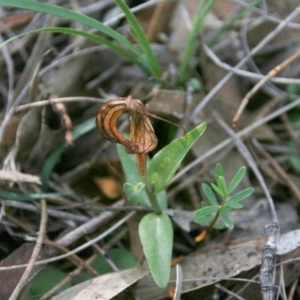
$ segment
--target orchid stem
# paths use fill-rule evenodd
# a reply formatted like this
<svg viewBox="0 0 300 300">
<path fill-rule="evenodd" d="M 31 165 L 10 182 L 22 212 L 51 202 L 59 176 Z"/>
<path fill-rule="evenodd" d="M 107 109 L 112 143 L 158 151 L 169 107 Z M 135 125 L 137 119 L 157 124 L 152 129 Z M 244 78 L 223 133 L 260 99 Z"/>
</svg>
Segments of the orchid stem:
<svg viewBox="0 0 300 300">
<path fill-rule="evenodd" d="M 161 214 L 162 211 L 158 203 L 156 195 L 153 191 L 154 191 L 153 185 L 149 182 L 146 175 L 147 171 L 147 154 L 145 153 L 141 153 L 136 155 L 136 164 L 138 172 L 140 175 L 144 184 L 145 184 L 145 189 L 150 201 L 151 205 L 153 209 L 156 214 Z"/>
<path fill-rule="evenodd" d="M 156 214 L 161 214 L 162 212 L 157 200 L 156 194 L 153 193 L 153 188 L 151 184 L 144 178 L 145 189 L 150 201 L 151 205 L 153 209 Z"/>
</svg>

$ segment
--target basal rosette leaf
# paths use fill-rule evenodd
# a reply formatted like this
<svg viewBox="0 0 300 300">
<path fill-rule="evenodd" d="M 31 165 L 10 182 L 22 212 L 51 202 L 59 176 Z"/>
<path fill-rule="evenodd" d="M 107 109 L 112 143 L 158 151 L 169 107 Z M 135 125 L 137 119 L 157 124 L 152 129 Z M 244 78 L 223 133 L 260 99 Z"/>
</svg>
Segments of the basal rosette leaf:
<svg viewBox="0 0 300 300">
<path fill-rule="evenodd" d="M 139 225 L 139 233 L 141 241 L 148 264 L 153 278 L 157 285 L 161 288 L 165 288 L 167 285 L 169 280 L 171 267 L 171 262 L 173 243 L 173 229 L 171 221 L 169 217 L 164 213 L 158 214 L 150 213 L 144 216 Z"/>
</svg>

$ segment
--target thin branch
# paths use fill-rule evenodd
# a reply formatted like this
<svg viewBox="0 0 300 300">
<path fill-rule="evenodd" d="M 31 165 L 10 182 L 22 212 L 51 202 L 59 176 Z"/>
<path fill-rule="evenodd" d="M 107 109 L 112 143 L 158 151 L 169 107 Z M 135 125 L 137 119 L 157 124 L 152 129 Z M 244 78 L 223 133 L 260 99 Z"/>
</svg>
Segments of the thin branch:
<svg viewBox="0 0 300 300">
<path fill-rule="evenodd" d="M 14 291 L 10 297 L 9 300 L 16 300 L 23 287 L 25 286 L 32 270 L 34 269 L 35 263 L 38 258 L 38 256 L 42 247 L 46 232 L 47 218 L 46 200 L 42 199 L 41 202 L 41 219 L 38 237 L 31 257 L 29 263 L 25 265 L 27 267 L 26 268 L 19 282 Z"/>
<path fill-rule="evenodd" d="M 248 134 L 253 130 L 286 112 L 300 105 L 300 98 L 298 98 L 294 101 L 286 105 L 274 112 L 257 121 L 240 131 L 236 133 L 236 137 L 241 137 Z M 207 158 L 211 156 L 222 149 L 233 141 L 232 138 L 228 138 L 205 153 L 201 156 L 200 156 L 191 163 L 178 172 L 173 178 L 171 182 L 171 184 L 177 181 L 182 176 L 190 170 L 199 164 Z"/>
<path fill-rule="evenodd" d="M 300 48 L 299 50 L 280 64 L 278 65 L 274 68 L 251 89 L 242 100 L 240 105 L 234 117 L 232 122 L 234 127 L 237 123 L 240 117 L 248 103 L 250 98 L 268 81 L 272 78 L 274 77 L 286 67 L 298 58 L 300 57 Z"/>
<path fill-rule="evenodd" d="M 287 16 L 287 18 L 280 23 L 274 30 L 265 37 L 260 42 L 257 46 L 253 48 L 251 52 L 246 55 L 233 69 L 233 70 L 226 74 L 218 84 L 204 97 L 200 103 L 194 110 L 190 117 L 190 121 L 195 120 L 195 119 L 199 113 L 226 82 L 231 78 L 235 71 L 245 64 L 247 61 L 259 51 L 270 41 L 281 31 L 286 27 L 286 25 L 300 13 L 300 6 L 299 6 L 294 10 L 293 10 L 291 14 Z"/>
<path fill-rule="evenodd" d="M 256 80 L 260 80 L 265 78 L 265 76 L 263 75 L 244 70 L 240 69 L 237 69 L 221 61 L 217 55 L 205 44 L 204 43 L 203 48 L 204 50 L 206 55 L 218 66 L 225 70 L 234 72 L 234 74 L 240 76 Z M 295 84 L 300 85 L 300 79 L 295 78 L 275 77 L 276 78 L 271 78 L 269 79 L 271 82 L 283 84 Z"/>
<path fill-rule="evenodd" d="M 60 98 L 56 98 L 45 100 L 37 101 L 32 103 L 24 104 L 26 105 L 17 106 L 15 109 L 16 112 L 18 112 L 36 107 L 40 107 L 52 104 L 58 103 L 77 102 L 85 101 L 86 102 L 103 103 L 107 101 L 107 100 L 99 98 L 89 97 L 62 97 Z"/>
<path fill-rule="evenodd" d="M 40 300 L 45 300 L 50 298 L 56 293 L 63 287 L 70 282 L 78 275 L 83 271 L 83 266 L 79 266 L 61 281 L 54 287 L 41 297 Z M 107 243 L 103 246 L 103 249 L 106 250 L 110 248 L 122 239 L 128 233 L 128 229 L 126 228 L 125 228 L 115 235 L 112 240 Z M 94 254 L 86 260 L 85 263 L 89 265 L 99 257 L 99 255 L 98 254 Z"/>
<path fill-rule="evenodd" d="M 297 197 L 299 202 L 300 202 L 300 191 L 296 184 L 293 182 L 284 170 L 276 160 L 268 153 L 256 139 L 253 139 L 252 142 L 257 149 L 263 154 L 273 168 L 276 173 L 283 179 L 293 192 L 296 197 Z"/>
<path fill-rule="evenodd" d="M 63 259 L 64 259 L 85 249 L 97 242 L 103 239 L 107 236 L 113 232 L 119 227 L 125 223 L 128 220 L 135 214 L 135 212 L 131 212 L 112 226 L 107 230 L 106 231 L 95 238 L 78 247 L 71 251 L 66 254 L 60 255 L 52 258 L 39 261 L 36 262 L 35 265 L 40 265 L 45 264 Z M 23 268 L 27 266 L 27 264 L 22 264 L 20 265 L 15 265 L 7 267 L 0 267 L 0 271 L 16 269 Z"/>
</svg>

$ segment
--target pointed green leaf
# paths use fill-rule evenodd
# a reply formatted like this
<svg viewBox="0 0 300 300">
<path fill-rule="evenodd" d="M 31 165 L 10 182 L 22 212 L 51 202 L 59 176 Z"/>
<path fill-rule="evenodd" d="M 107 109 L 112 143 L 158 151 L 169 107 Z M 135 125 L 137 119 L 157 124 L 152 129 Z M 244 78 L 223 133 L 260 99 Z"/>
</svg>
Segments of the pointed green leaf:
<svg viewBox="0 0 300 300">
<path fill-rule="evenodd" d="M 192 146 L 203 133 L 206 127 L 206 123 L 203 123 L 198 126 L 186 134 L 182 137 L 175 140 L 160 151 L 153 157 L 149 165 L 147 172 L 148 181 L 154 185 L 154 192 L 157 193 L 166 188 L 169 183 L 173 177 L 180 164 L 189 150 Z"/>
<path fill-rule="evenodd" d="M 211 187 L 221 196 L 223 197 L 223 193 L 222 192 L 218 187 L 218 186 L 213 183 L 211 183 Z"/>
<path fill-rule="evenodd" d="M 222 194 L 223 199 L 224 198 L 227 197 L 228 193 L 227 192 L 226 182 L 224 177 L 223 176 L 219 176 L 217 180 L 218 187 Z"/>
<path fill-rule="evenodd" d="M 217 163 L 215 169 L 216 178 L 220 177 L 218 176 L 223 176 L 224 178 L 224 174 L 223 167 L 220 163 Z"/>
<path fill-rule="evenodd" d="M 203 191 L 205 194 L 207 198 L 213 206 L 214 205 L 218 205 L 218 202 L 216 197 L 214 193 L 213 192 L 213 191 L 209 185 L 205 183 L 203 183 L 202 186 Z"/>
<path fill-rule="evenodd" d="M 169 280 L 171 267 L 171 262 L 173 243 L 173 231 L 172 224 L 170 218 L 164 213 L 158 214 L 150 213 L 144 216 L 139 225 L 139 233 L 141 241 L 148 264 L 153 278 L 157 285 L 161 288 L 165 288 L 167 285 Z"/>
<path fill-rule="evenodd" d="M 210 216 L 213 213 L 217 212 L 221 207 L 220 205 L 215 205 L 211 206 L 208 206 L 201 208 L 198 210 L 194 212 L 195 219 L 196 218 L 201 218 L 208 215 Z"/>
<path fill-rule="evenodd" d="M 239 209 L 243 207 L 243 205 L 237 202 L 235 202 L 228 200 L 230 201 L 226 201 L 226 202 L 225 206 L 226 205 L 233 209 Z"/>
<path fill-rule="evenodd" d="M 253 188 L 248 188 L 246 189 L 242 191 L 241 191 L 227 200 L 226 202 L 230 201 L 231 202 L 238 202 L 246 198 L 252 194 L 254 190 Z"/>
<path fill-rule="evenodd" d="M 232 229 L 234 226 L 232 221 L 228 216 L 227 214 L 222 211 L 221 210 L 220 217 L 226 226 L 227 227 L 230 229 Z"/>
<path fill-rule="evenodd" d="M 214 217 L 210 216 L 206 216 L 200 217 L 196 216 L 198 217 L 195 217 L 194 222 L 198 224 L 202 224 L 203 225 L 211 223 L 213 221 Z"/>
<path fill-rule="evenodd" d="M 231 182 L 230 183 L 228 189 L 228 194 L 231 194 L 235 188 L 236 188 L 243 178 L 246 172 L 246 167 L 244 166 L 245 167 L 241 167 L 235 175 Z"/>
<path fill-rule="evenodd" d="M 157 77 L 161 77 L 161 71 L 160 66 L 155 55 L 154 54 L 149 41 L 142 27 L 139 22 L 135 16 L 131 11 L 124 0 L 115 0 L 116 3 L 120 8 L 126 17 L 127 22 L 130 24 L 132 32 L 134 33 L 133 37 L 134 36 L 137 42 L 140 46 L 149 61 L 149 66 L 152 71 L 151 72 L 152 75 Z"/>
</svg>

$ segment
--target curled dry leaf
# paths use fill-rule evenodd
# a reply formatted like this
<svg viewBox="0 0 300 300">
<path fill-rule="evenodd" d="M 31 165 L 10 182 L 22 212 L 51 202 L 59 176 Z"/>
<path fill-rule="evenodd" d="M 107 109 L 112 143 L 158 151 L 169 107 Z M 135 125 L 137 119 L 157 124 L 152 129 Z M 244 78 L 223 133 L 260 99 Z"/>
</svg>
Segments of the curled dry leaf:
<svg viewBox="0 0 300 300">
<path fill-rule="evenodd" d="M 109 141 L 122 144 L 127 152 L 131 154 L 145 154 L 155 149 L 157 145 L 157 139 L 151 122 L 149 118 L 149 113 L 142 102 L 136 99 L 132 99 L 132 95 L 125 98 L 117 98 L 107 101 L 98 111 L 96 120 L 96 124 L 101 134 Z M 131 123 L 130 130 L 130 140 L 127 139 L 119 133 L 116 127 L 116 120 L 123 112 L 127 112 L 130 116 Z"/>
</svg>

